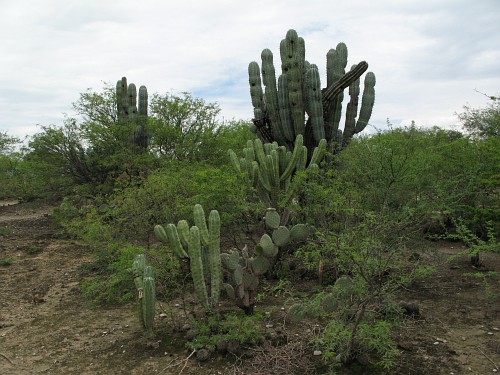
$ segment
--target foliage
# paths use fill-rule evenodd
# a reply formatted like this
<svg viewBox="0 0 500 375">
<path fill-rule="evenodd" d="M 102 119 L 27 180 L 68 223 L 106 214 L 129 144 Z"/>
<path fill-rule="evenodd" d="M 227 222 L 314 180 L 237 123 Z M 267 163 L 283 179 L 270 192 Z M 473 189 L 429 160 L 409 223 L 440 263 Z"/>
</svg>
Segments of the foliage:
<svg viewBox="0 0 500 375">
<path fill-rule="evenodd" d="M 98 254 L 97 260 L 90 264 L 83 266 L 88 270 L 93 270 L 92 275 L 84 279 L 81 285 L 82 292 L 86 299 L 90 301 L 93 305 L 100 305 L 119 304 L 132 301 L 135 297 L 135 291 L 133 277 L 130 271 L 134 258 L 138 255 L 144 252 L 144 248 L 116 243 L 111 243 L 104 249 L 97 250 Z"/>
<path fill-rule="evenodd" d="M 474 137 L 480 138 L 499 137 L 500 135 L 500 101 L 498 96 L 487 96 L 491 100 L 485 108 L 472 108 L 469 106 L 464 106 L 464 112 L 457 115 L 459 119 L 462 123 L 465 130 Z"/>
<path fill-rule="evenodd" d="M 0 266 L 9 266 L 14 263 L 14 259 L 9 257 L 3 257 L 5 258 L 0 258 Z"/>
<path fill-rule="evenodd" d="M 7 135 L 9 134 L 5 131 L 0 131 L 0 155 L 8 155 L 12 153 L 14 149 L 15 145 L 20 143 L 20 139 L 17 137 Z"/>
<path fill-rule="evenodd" d="M 205 348 L 213 351 L 217 348 L 217 343 L 223 341 L 227 343 L 233 340 L 241 345 L 254 345 L 262 342 L 263 336 L 260 327 L 261 316 L 257 315 L 249 316 L 244 316 L 236 314 L 226 314 L 224 317 L 210 316 L 205 320 L 195 321 L 194 326 L 196 333 L 196 337 L 187 343 L 187 347 L 191 349 L 198 349 Z"/>
</svg>

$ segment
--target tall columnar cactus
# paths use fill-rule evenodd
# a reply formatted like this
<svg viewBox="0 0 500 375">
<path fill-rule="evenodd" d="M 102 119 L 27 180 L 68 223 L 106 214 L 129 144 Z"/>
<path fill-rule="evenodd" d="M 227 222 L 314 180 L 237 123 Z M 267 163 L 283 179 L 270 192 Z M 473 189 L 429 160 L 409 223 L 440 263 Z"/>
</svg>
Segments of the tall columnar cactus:
<svg viewBox="0 0 500 375">
<path fill-rule="evenodd" d="M 316 168 L 323 157 L 326 149 L 326 140 L 322 139 L 312 153 L 308 164 L 308 151 L 304 144 L 303 136 L 300 133 L 295 140 L 294 146 L 292 151 L 287 150 L 285 146 L 279 146 L 277 142 L 263 144 L 261 140 L 257 138 L 253 141 L 247 141 L 247 147 L 243 149 L 243 157 L 239 158 L 233 150 L 229 151 L 230 159 L 233 166 L 237 172 L 245 174 L 249 183 L 255 188 L 261 201 L 269 207 L 277 208 L 279 202 L 283 197 L 287 203 L 292 199 L 294 191 L 292 187 L 291 180 L 293 173 L 309 168 Z"/>
<path fill-rule="evenodd" d="M 305 60 L 305 43 L 295 30 L 289 30 L 280 44 L 280 50 L 282 74 L 277 79 L 273 62 L 273 53 L 268 49 L 264 49 L 261 54 L 262 70 L 257 62 L 252 61 L 248 67 L 251 97 L 254 110 L 254 119 L 251 128 L 264 143 L 277 142 L 280 146 L 284 146 L 291 150 L 297 135 L 302 135 L 307 149 L 312 150 L 325 137 L 331 151 L 336 144 L 346 145 L 354 134 L 361 132 L 366 126 L 370 118 L 375 98 L 375 75 L 370 72 L 365 75 L 364 88 L 358 120 L 358 102 L 360 78 L 369 66 L 364 60 L 345 73 L 347 63 L 347 46 L 340 42 L 335 49 L 331 49 L 327 54 L 327 88 L 321 89 L 318 67 Z M 348 86 L 351 99 L 347 109 L 344 130 L 339 130 L 342 109 L 343 93 Z"/>
<path fill-rule="evenodd" d="M 170 245 L 174 254 L 180 258 L 188 258 L 190 261 L 190 268 L 195 290 L 196 293 L 202 305 L 208 310 L 212 309 L 219 302 L 222 276 L 220 253 L 220 217 L 218 211 L 214 210 L 211 211 L 208 218 L 208 227 L 203 208 L 200 204 L 194 206 L 193 212 L 195 225 L 190 228 L 188 222 L 184 220 L 179 221 L 178 225 L 172 224 L 167 224 L 166 229 L 160 225 L 156 225 L 154 229 L 156 235 L 159 240 Z M 205 279 L 207 275 L 210 280 L 210 293 L 208 292 Z"/>
<path fill-rule="evenodd" d="M 144 85 L 139 88 L 139 97 L 137 101 L 137 90 L 135 84 L 131 83 L 127 86 L 127 80 L 125 76 L 121 80 L 117 81 L 116 88 L 116 99 L 118 119 L 119 123 L 130 128 L 128 134 L 126 142 L 127 145 L 133 145 L 143 150 L 147 148 L 149 141 L 149 135 L 147 131 L 148 105 L 148 96 L 147 89 Z"/>
<path fill-rule="evenodd" d="M 153 267 L 146 265 L 144 253 L 136 256 L 132 265 L 132 269 L 134 276 L 134 281 L 137 291 L 139 318 L 145 331 L 145 336 L 151 339 L 154 335 L 153 330 L 155 314 L 156 297 L 155 288 L 155 277 Z"/>
</svg>

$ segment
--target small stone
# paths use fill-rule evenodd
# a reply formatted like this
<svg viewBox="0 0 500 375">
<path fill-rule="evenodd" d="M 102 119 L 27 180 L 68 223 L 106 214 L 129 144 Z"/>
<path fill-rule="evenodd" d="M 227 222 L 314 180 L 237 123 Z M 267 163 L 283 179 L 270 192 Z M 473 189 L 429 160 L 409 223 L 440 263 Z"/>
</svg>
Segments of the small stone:
<svg viewBox="0 0 500 375">
<path fill-rule="evenodd" d="M 495 327 L 491 329 L 494 329 L 492 330 L 499 331 L 499 328 L 497 327 Z"/>
<path fill-rule="evenodd" d="M 462 337 L 462 340 L 465 341 L 466 341 L 466 337 Z"/>
<path fill-rule="evenodd" d="M 167 318 L 168 315 L 165 313 L 160 313 L 159 316 L 160 319 L 163 319 Z"/>
<path fill-rule="evenodd" d="M 493 335 L 495 333 L 491 332 L 487 332 L 488 335 Z"/>
<path fill-rule="evenodd" d="M 313 353 L 314 356 L 318 356 L 322 355 L 322 351 L 318 350 L 315 350 Z"/>
<path fill-rule="evenodd" d="M 237 339 L 232 339 L 227 341 L 227 351 L 232 354 L 237 355 L 239 354 L 240 350 L 240 344 Z"/>
<path fill-rule="evenodd" d="M 185 336 L 186 340 L 190 341 L 194 339 L 195 338 L 197 334 L 197 330 L 194 328 L 192 328 L 187 331 Z"/>
<path fill-rule="evenodd" d="M 438 345 L 440 343 L 437 341 L 432 344 L 434 345 Z"/>
<path fill-rule="evenodd" d="M 209 356 L 210 356 L 210 352 L 206 349 L 198 349 L 196 353 L 196 357 L 198 361 L 203 362 L 207 360 L 208 360 Z"/>
<path fill-rule="evenodd" d="M 266 324 L 266 326 L 264 327 L 268 328 L 272 328 L 273 326 L 273 324 Z"/>
<path fill-rule="evenodd" d="M 223 340 L 218 340 L 216 343 L 216 349 L 219 353 L 223 354 L 227 352 L 227 348 L 228 344 L 227 341 Z"/>
</svg>

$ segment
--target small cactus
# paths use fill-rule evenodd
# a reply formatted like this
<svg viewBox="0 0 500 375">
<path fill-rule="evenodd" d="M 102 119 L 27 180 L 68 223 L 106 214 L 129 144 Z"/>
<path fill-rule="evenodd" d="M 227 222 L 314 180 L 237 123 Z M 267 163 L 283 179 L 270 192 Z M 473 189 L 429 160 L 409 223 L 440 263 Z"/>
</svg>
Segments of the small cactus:
<svg viewBox="0 0 500 375">
<path fill-rule="evenodd" d="M 145 335 L 148 339 L 154 337 L 154 331 L 153 333 L 156 301 L 155 282 L 155 276 L 153 268 L 146 264 L 145 254 L 140 254 L 136 256 L 132 265 L 132 270 L 137 291 L 139 318 L 145 331 Z"/>
<path fill-rule="evenodd" d="M 161 224 L 154 227 L 155 236 L 161 241 L 169 245 L 175 255 L 181 259 L 189 259 L 191 275 L 193 280 L 195 291 L 201 303 L 207 311 L 212 309 L 219 301 L 221 287 L 222 269 L 220 249 L 220 216 L 216 210 L 211 211 L 208 218 L 208 227 L 203 208 L 200 204 L 196 204 L 193 209 L 194 220 L 196 225 L 189 228 L 189 223 L 185 220 L 180 220 L 177 225 L 173 224 L 168 224 L 165 229 Z M 206 278 L 210 278 L 210 290 L 207 291 Z"/>
<path fill-rule="evenodd" d="M 269 207 L 277 208 L 280 200 L 284 198 L 286 202 L 290 202 L 295 192 L 291 183 L 292 175 L 307 168 L 314 168 L 320 163 L 325 153 L 327 143 L 325 139 L 321 140 L 318 145 L 312 152 L 309 163 L 307 163 L 308 155 L 308 151 L 304 145 L 304 137 L 299 134 L 295 140 L 293 151 L 287 151 L 285 146 L 279 146 L 277 142 L 264 144 L 258 139 L 247 142 L 247 147 L 243 149 L 243 157 L 239 158 L 233 150 L 229 150 L 230 161 L 237 172 L 246 175 L 247 182 L 255 188 L 260 200 Z"/>
</svg>

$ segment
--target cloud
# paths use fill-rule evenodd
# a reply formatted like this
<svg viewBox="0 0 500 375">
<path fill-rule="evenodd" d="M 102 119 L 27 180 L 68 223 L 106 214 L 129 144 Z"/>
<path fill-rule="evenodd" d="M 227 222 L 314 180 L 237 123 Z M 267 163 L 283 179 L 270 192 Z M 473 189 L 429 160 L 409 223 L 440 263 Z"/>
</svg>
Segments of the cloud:
<svg viewBox="0 0 500 375">
<path fill-rule="evenodd" d="M 19 0 L 3 3 L 0 24 L 4 52 L 0 57 L 0 129 L 18 137 L 37 132 L 36 124 L 62 124 L 64 112 L 70 112 L 71 105 L 87 87 L 99 91 L 105 82 L 113 84 L 124 75 L 137 85 L 147 85 L 149 93 L 181 92 L 186 91 L 209 102 L 217 102 L 225 119 L 251 119 L 253 110 L 250 102 L 247 72 L 248 63 L 253 60 L 260 62 L 260 53 L 265 47 L 273 50 L 276 69 L 279 74 L 279 44 L 289 28 L 294 28 L 305 39 L 307 60 L 318 65 L 324 85 L 326 53 L 340 42 L 345 42 L 349 49 L 349 65 L 365 59 L 377 76 L 376 101 L 371 121 L 374 126 L 383 127 L 388 117 L 397 124 L 415 120 L 420 125 L 451 126 L 456 123 L 455 112 L 460 112 L 464 104 L 483 106 L 487 100 L 473 89 L 495 95 L 500 88 L 500 3 L 496 0 L 474 2 L 463 0 L 421 0 L 397 1 L 341 0 L 333 2 L 318 0 L 237 1 L 221 0 L 194 1 L 124 0 L 118 2 L 63 0 Z"/>
</svg>

